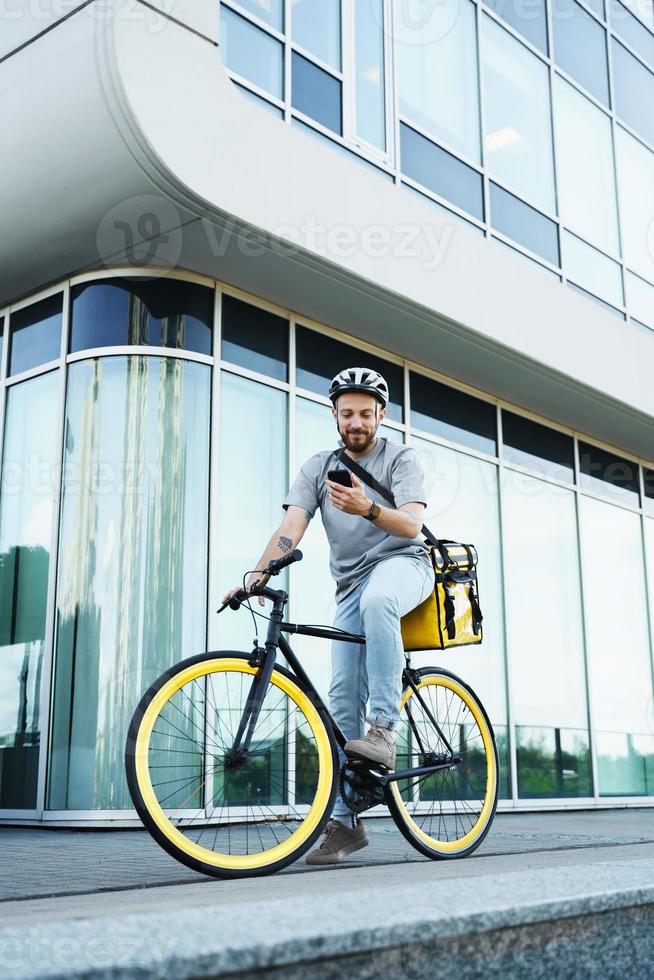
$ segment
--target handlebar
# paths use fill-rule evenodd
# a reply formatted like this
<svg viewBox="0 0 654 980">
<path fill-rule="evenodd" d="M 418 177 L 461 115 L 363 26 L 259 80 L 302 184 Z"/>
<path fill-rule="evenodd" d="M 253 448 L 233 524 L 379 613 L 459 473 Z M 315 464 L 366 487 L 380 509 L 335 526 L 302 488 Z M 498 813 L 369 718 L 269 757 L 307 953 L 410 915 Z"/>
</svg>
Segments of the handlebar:
<svg viewBox="0 0 654 980">
<path fill-rule="evenodd" d="M 264 586 L 270 576 L 279 574 L 282 569 L 295 562 L 302 560 L 304 554 L 298 549 L 295 550 L 289 554 L 278 559 L 272 559 L 262 572 L 262 576 L 265 576 L 265 581 L 259 579 L 251 586 L 250 590 L 242 589 L 235 593 L 230 600 L 222 605 L 216 612 L 221 614 L 228 606 L 234 610 L 239 609 L 243 601 L 250 596 L 257 595 Z"/>
</svg>

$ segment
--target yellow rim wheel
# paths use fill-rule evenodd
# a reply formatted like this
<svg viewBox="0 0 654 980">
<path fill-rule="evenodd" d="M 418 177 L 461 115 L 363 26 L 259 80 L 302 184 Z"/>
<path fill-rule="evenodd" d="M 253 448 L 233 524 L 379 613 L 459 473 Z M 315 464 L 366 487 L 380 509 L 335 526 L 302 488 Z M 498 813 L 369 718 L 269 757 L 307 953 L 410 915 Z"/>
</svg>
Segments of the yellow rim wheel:
<svg viewBox="0 0 654 980">
<path fill-rule="evenodd" d="M 289 862 L 320 827 L 331 798 L 335 772 L 332 742 L 322 719 L 309 697 L 294 681 L 277 669 L 273 670 L 247 756 L 234 764 L 229 755 L 256 670 L 243 658 L 225 655 L 194 661 L 164 682 L 145 706 L 134 737 L 132 770 L 141 800 L 148 828 L 176 857 L 230 874 L 246 873 Z"/>
<path fill-rule="evenodd" d="M 493 733 L 481 706 L 469 689 L 453 676 L 443 672 L 434 671 L 421 677 L 416 685 L 429 712 L 440 728 L 440 734 L 411 687 L 407 687 L 402 696 L 397 739 L 396 770 L 443 763 L 452 758 L 442 737 L 446 739 L 453 753 L 453 765 L 429 774 L 395 781 L 390 784 L 391 810 L 402 831 L 419 849 L 433 857 L 455 857 L 471 851 L 481 842 L 494 817 L 498 790 L 498 763 Z M 409 725 L 409 713 L 414 721 L 417 736 Z"/>
</svg>

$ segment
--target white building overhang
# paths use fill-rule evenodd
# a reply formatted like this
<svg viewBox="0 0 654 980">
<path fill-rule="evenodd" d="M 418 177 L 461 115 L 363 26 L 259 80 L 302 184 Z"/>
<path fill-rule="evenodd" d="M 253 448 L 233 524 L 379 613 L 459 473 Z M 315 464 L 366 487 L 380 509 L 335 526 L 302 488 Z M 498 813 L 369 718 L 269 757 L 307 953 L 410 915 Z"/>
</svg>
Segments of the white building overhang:
<svg viewBox="0 0 654 980">
<path fill-rule="evenodd" d="M 87 270 L 133 264 L 183 268 L 230 283 L 298 313 L 335 327 L 646 459 L 654 460 L 654 333 L 625 322 L 419 198 L 284 123 L 242 97 L 225 73 L 217 47 L 218 16 L 216 0 L 95 0 L 72 7 L 65 20 L 20 29 L 0 47 L 0 123 L 3 147 L 0 163 L 0 308 L 50 283 Z"/>
</svg>

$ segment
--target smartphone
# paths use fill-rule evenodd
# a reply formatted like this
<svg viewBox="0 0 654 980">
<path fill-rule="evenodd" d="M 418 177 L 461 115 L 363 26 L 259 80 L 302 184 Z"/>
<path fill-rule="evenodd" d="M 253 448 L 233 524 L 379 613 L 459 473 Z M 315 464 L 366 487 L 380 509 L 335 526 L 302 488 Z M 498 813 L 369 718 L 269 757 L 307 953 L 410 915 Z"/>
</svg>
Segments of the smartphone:
<svg viewBox="0 0 654 980">
<path fill-rule="evenodd" d="M 327 476 L 330 481 L 337 483 L 343 486 L 351 488 L 352 487 L 352 483 L 349 471 L 345 469 L 340 469 L 336 470 L 332 470 L 328 472 Z"/>
</svg>

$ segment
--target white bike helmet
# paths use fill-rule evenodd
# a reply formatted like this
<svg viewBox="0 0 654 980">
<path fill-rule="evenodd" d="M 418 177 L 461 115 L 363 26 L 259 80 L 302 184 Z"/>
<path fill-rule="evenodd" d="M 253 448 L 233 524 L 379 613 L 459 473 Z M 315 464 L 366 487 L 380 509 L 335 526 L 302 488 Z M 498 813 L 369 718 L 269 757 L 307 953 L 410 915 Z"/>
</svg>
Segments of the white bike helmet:
<svg viewBox="0 0 654 980">
<path fill-rule="evenodd" d="M 387 383 L 381 374 L 374 369 L 359 367 L 352 367 L 339 372 L 332 380 L 329 391 L 329 397 L 333 404 L 341 394 L 358 391 L 371 394 L 379 400 L 384 408 L 388 405 L 389 392 Z"/>
</svg>

